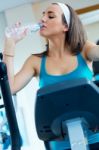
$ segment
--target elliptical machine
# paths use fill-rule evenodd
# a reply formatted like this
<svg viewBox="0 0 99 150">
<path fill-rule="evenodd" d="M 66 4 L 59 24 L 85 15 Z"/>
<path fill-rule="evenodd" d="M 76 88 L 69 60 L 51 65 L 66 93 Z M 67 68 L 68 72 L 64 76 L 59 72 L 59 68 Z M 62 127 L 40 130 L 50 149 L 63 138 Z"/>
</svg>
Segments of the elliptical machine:
<svg viewBox="0 0 99 150">
<path fill-rule="evenodd" d="M 48 143 L 51 141 L 56 141 L 60 139 L 60 141 L 64 140 L 66 144 L 66 148 L 65 146 L 64 149 L 79 150 L 88 150 L 91 148 L 90 147 L 95 150 L 97 146 L 99 150 L 99 86 L 99 81 L 91 81 L 87 79 L 83 78 L 79 79 L 76 79 L 65 81 L 51 85 L 49 85 L 45 87 L 38 90 L 35 108 L 35 120 L 38 137 L 46 143 L 49 148 L 47 149 L 49 150 L 53 150 Z"/>
</svg>

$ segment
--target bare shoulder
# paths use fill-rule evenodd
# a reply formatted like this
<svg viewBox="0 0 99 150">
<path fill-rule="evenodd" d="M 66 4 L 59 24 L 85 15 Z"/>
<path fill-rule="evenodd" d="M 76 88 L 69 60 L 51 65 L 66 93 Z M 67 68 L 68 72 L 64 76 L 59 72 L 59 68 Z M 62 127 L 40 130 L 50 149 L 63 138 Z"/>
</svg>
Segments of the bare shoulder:
<svg viewBox="0 0 99 150">
<path fill-rule="evenodd" d="M 89 48 L 91 49 L 92 48 L 97 45 L 95 43 L 90 41 L 86 41 L 85 45 L 86 49 Z"/>
<path fill-rule="evenodd" d="M 27 61 L 28 65 L 29 63 L 31 67 L 32 65 L 32 67 L 35 71 L 35 76 L 39 76 L 41 63 L 42 58 L 43 54 L 44 53 L 39 53 L 41 54 L 32 54 L 28 57 Z"/>
<path fill-rule="evenodd" d="M 82 54 L 87 61 L 88 59 L 88 58 L 90 51 L 96 47 L 97 46 L 94 42 L 88 41 L 87 40 L 83 48 L 82 53 Z"/>
<path fill-rule="evenodd" d="M 28 58 L 28 60 L 35 62 L 35 60 L 40 60 L 42 58 L 42 54 L 31 54 Z"/>
</svg>

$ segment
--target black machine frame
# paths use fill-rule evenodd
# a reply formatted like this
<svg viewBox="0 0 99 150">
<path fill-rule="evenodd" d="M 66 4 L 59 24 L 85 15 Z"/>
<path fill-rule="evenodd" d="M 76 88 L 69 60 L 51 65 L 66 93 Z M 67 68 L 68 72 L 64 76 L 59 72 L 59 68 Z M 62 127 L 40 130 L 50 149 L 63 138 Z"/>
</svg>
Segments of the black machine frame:
<svg viewBox="0 0 99 150">
<path fill-rule="evenodd" d="M 0 53 L 1 62 L 0 63 L 0 85 L 3 99 L 4 105 L 5 110 L 6 114 L 9 127 L 11 139 L 11 150 L 20 150 L 22 145 L 22 141 L 20 133 L 18 126 L 16 115 L 13 103 L 12 96 L 9 84 L 7 73 L 7 68 L 5 63 L 3 62 L 2 61 L 2 53 Z M 1 109 L 3 106 L 2 104 Z"/>
</svg>

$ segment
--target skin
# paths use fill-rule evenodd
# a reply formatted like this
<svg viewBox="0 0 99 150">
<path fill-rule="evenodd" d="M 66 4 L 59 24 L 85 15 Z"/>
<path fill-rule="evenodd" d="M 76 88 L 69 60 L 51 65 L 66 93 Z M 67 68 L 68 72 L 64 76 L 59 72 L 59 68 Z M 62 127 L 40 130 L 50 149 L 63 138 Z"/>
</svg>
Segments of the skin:
<svg viewBox="0 0 99 150">
<path fill-rule="evenodd" d="M 43 13 L 43 15 L 41 19 L 43 26 L 40 31 L 40 35 L 43 37 L 48 39 L 49 43 L 49 49 L 46 61 L 46 70 L 48 74 L 57 75 L 61 75 L 72 72 L 77 66 L 78 64 L 77 60 L 77 56 L 73 56 L 68 50 L 68 47 L 64 47 L 65 33 L 67 30 L 68 32 L 68 27 L 62 23 L 62 12 L 59 6 L 57 5 L 50 5 Z M 4 52 L 4 62 L 6 63 L 8 70 L 8 75 L 11 89 L 12 93 L 13 94 L 17 92 L 23 88 L 32 78 L 33 76 L 38 77 L 40 73 L 40 68 L 42 56 L 42 54 L 40 55 L 33 55 L 28 58 L 27 59 L 24 64 L 21 70 L 15 75 L 14 74 L 14 69 L 13 65 L 14 57 L 10 57 L 6 55 L 5 54 L 15 55 L 14 54 L 15 45 L 24 38 L 25 38 L 26 34 L 26 31 L 24 31 L 17 40 L 17 37 L 5 38 Z M 88 54 L 90 53 L 90 49 L 92 52 L 94 47 L 95 49 L 96 45 L 94 43 L 87 41 L 83 49 L 84 49 L 82 52 L 82 56 L 83 56 L 90 69 L 92 69 L 92 58 L 89 59 Z M 20 24 L 16 24 L 15 26 L 20 27 Z"/>
</svg>

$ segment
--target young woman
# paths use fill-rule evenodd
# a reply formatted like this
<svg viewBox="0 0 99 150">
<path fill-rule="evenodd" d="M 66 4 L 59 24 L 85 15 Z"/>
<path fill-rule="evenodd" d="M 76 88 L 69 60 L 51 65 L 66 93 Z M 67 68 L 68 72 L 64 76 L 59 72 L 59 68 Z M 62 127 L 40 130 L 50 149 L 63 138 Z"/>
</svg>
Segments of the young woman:
<svg viewBox="0 0 99 150">
<path fill-rule="evenodd" d="M 48 40 L 46 53 L 31 55 L 25 62 L 21 70 L 15 75 L 14 74 L 13 64 L 14 58 L 14 51 L 16 43 L 18 42 L 25 37 L 26 33 L 26 31 L 25 31 L 17 38 L 18 37 L 5 38 L 4 53 L 3 51 L 4 62 L 6 63 L 8 71 L 8 75 L 12 93 L 15 93 L 22 89 L 34 76 L 39 77 L 39 83 L 40 87 L 43 87 L 53 83 L 60 82 L 64 80 L 69 80 L 75 78 L 79 78 L 83 77 L 87 78 L 91 80 L 93 76 L 92 65 L 92 61 L 98 59 L 99 59 L 99 46 L 93 43 L 88 41 L 82 24 L 74 10 L 68 5 L 66 5 L 62 3 L 52 3 L 43 13 L 43 15 L 41 19 L 42 26 L 40 30 L 40 35 Z M 53 142 L 53 140 L 50 144 L 52 150 L 61 150 L 61 147 L 66 150 L 66 143 L 63 142 L 65 141 L 57 142 Z M 15 26 L 20 27 L 20 23 Z"/>
</svg>

